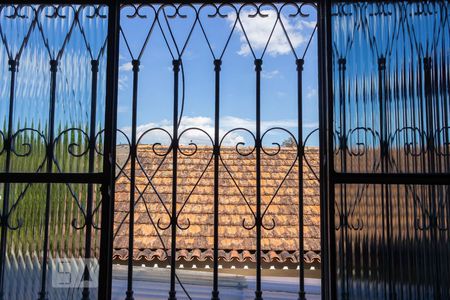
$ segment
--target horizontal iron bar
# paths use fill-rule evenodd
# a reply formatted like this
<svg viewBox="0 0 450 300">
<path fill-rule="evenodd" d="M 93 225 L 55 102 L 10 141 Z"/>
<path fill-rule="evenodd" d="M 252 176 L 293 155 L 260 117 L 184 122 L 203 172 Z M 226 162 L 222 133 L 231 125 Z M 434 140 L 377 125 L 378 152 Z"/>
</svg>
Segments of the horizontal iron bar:
<svg viewBox="0 0 450 300">
<path fill-rule="evenodd" d="M 181 4 L 219 4 L 223 3 L 238 4 L 242 4 L 263 3 L 261 4 L 268 3 L 317 3 L 324 0 L 315 1 L 313 0 L 308 0 L 296 1 L 298 0 L 284 1 L 280 0 L 270 1 L 266 0 L 262 1 L 248 1 L 244 0 L 240 1 L 207 1 L 195 0 L 193 1 L 183 0 L 167 2 L 160 0 L 145 0 L 141 1 L 131 0 L 123 0 L 119 2 L 122 4 L 162 4 L 166 3 Z"/>
<path fill-rule="evenodd" d="M 104 181 L 104 173 L 21 173 L 15 172 L 13 173 L 0 173 L 0 183 L 83 183 L 102 184 Z"/>
<path fill-rule="evenodd" d="M 34 1 L 32 0 L 0 0 L 0 4 L 15 5 L 23 4 L 30 5 L 90 5 L 103 4 L 108 5 L 111 1 L 109 0 L 77 0 L 73 1 L 69 0 L 38 0 Z"/>
<path fill-rule="evenodd" d="M 434 173 L 433 174 L 427 173 L 355 173 L 343 173 L 333 172 L 330 179 L 335 184 L 402 184 L 425 185 L 450 185 L 450 173 L 445 173 L 440 174 Z"/>
<path fill-rule="evenodd" d="M 345 3 L 350 4 L 354 4 L 359 2 L 378 3 L 385 3 L 389 4 L 396 1 L 388 0 L 370 0 L 362 1 L 364 0 L 359 1 L 351 0 L 331 0 L 331 2 L 333 4 Z M 397 2 L 401 2 L 418 3 L 423 2 L 423 0 L 403 0 Z M 435 3 L 439 2 L 443 2 L 443 0 L 428 0 L 428 2 L 435 2 Z M 320 0 L 323 1 L 330 1 L 330 0 Z M 321 1 L 317 1 L 315 2 L 319 2 Z"/>
<path fill-rule="evenodd" d="M 64 4 L 69 5 L 73 5 L 102 4 L 108 4 L 112 1 L 108 0 L 77 0 L 73 1 L 69 0 L 35 0 L 37 1 L 29 0 L 0 0 L 0 4 L 33 4 L 37 5 L 41 4 L 43 5 L 47 4 L 52 5 Z M 313 1 L 315 0 L 291 1 L 280 1 L 282 0 L 270 1 L 265 0 L 263 1 L 245 1 L 247 0 L 239 1 L 205 1 L 197 0 L 193 1 L 183 0 L 178 1 L 172 1 L 169 3 L 178 4 L 197 4 L 230 3 L 234 4 L 257 3 L 284 3 L 289 2 L 306 3 L 317 3 L 325 0 Z M 122 4 L 163 4 L 168 2 L 161 0 L 144 0 L 140 1 L 132 0 L 124 0 L 119 2 Z"/>
<path fill-rule="evenodd" d="M 73 1 L 69 0 L 35 0 L 37 1 L 29 0 L 0 0 L 0 4 L 36 4 L 34 5 L 43 4 L 57 5 L 59 4 L 74 5 L 81 4 L 79 5 L 94 4 L 108 4 L 112 2 L 109 0 L 77 0 Z M 306 3 L 315 3 L 319 4 L 327 1 L 328 0 L 301 0 L 303 1 L 298 0 L 284 1 L 280 0 L 270 1 L 266 0 L 262 1 L 249 1 L 245 0 L 239 1 L 207 1 L 195 0 L 193 1 L 183 0 L 169 2 L 176 4 L 196 4 L 229 3 L 235 4 L 256 3 L 285 3 L 289 2 Z M 161 0 L 144 0 L 140 1 L 132 0 L 122 0 L 119 4 L 163 4 L 168 2 Z M 332 2 L 333 4 L 342 3 L 354 3 L 354 0 L 333 0 Z M 391 1 L 385 0 L 368 0 L 369 3 L 388 3 Z M 412 0 L 409 2 L 420 2 L 423 0 Z M 443 0 L 431 0 L 431 2 L 438 2 Z"/>
</svg>

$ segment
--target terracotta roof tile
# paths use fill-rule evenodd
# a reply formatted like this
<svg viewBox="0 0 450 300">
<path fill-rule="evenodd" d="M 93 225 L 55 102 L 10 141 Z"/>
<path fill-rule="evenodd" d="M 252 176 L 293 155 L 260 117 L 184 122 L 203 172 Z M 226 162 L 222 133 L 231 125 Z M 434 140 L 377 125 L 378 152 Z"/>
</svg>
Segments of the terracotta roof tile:
<svg viewBox="0 0 450 300">
<path fill-rule="evenodd" d="M 272 200 L 263 221 L 266 226 L 271 227 L 273 218 L 275 225 L 273 230 L 262 230 L 263 260 L 268 261 L 298 261 L 298 205 L 299 197 L 298 164 L 292 166 L 297 152 L 292 148 L 284 148 L 277 156 L 262 155 L 261 189 L 262 199 L 262 212 Z M 221 147 L 221 157 L 226 167 L 221 163 L 219 170 L 220 181 L 219 190 L 219 256 L 227 261 L 254 261 L 254 251 L 256 247 L 255 230 L 247 230 L 242 226 L 244 218 L 248 226 L 253 225 L 254 219 L 251 211 L 244 199 L 245 198 L 254 212 L 256 208 L 256 194 L 255 159 L 254 154 L 244 157 L 240 156 L 233 148 Z M 179 155 L 178 160 L 177 210 L 187 201 L 179 217 L 179 223 L 183 227 L 190 223 L 190 227 L 186 230 L 177 229 L 177 258 L 203 260 L 212 258 L 213 234 L 213 203 L 214 180 L 213 163 L 208 164 L 212 154 L 212 147 L 199 147 L 194 156 Z M 171 212 L 172 192 L 172 159 L 170 154 L 163 160 L 152 152 L 150 145 L 139 146 L 138 153 L 139 162 L 136 166 L 136 185 L 135 200 L 139 199 L 135 206 L 134 245 L 133 258 L 138 259 L 167 259 L 166 251 L 171 241 L 170 229 L 162 230 L 157 227 L 158 219 L 162 228 L 169 225 L 169 217 L 163 205 Z M 319 185 L 316 176 L 319 172 L 319 163 L 318 148 L 306 148 L 305 153 L 312 170 L 305 163 L 303 167 L 304 233 L 305 261 L 310 262 L 319 260 L 320 244 L 320 218 Z M 129 200 L 130 186 L 129 179 L 122 174 L 117 180 L 115 199 L 115 258 L 124 259 L 128 256 Z M 117 157 L 120 164 L 124 164 L 128 156 L 124 147 L 119 147 Z M 129 176 L 130 166 L 129 161 L 122 170 Z M 153 174 L 162 160 L 163 162 L 157 172 Z M 147 178 L 151 178 L 152 188 Z"/>
</svg>

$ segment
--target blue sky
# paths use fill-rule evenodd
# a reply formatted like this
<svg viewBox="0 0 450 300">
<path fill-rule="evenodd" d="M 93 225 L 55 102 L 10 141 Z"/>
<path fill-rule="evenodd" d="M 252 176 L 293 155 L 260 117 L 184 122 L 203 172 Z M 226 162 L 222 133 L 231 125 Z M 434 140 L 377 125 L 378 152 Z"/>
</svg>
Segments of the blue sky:
<svg viewBox="0 0 450 300">
<path fill-rule="evenodd" d="M 297 90 L 295 57 L 279 22 L 278 22 L 263 58 L 262 85 L 262 126 L 264 130 L 274 127 L 284 127 L 297 136 Z M 255 74 L 252 54 L 241 26 L 237 23 L 223 58 L 221 77 L 221 135 L 233 128 L 242 127 L 255 131 Z M 139 73 L 138 110 L 138 135 L 149 128 L 160 127 L 172 132 L 173 83 L 172 58 L 160 29 L 156 24 L 141 58 L 141 69 Z M 180 130 L 192 127 L 200 127 L 212 136 L 214 128 L 214 82 L 213 57 L 209 49 L 199 23 L 197 23 L 182 55 L 185 79 L 185 107 Z M 313 39 L 305 58 L 303 86 L 303 125 L 305 134 L 318 127 L 317 72 L 317 38 Z M 131 56 L 122 37 L 121 39 L 120 52 L 118 127 L 130 134 L 131 114 L 132 84 Z M 269 17 L 247 18 L 247 14 L 241 13 L 241 21 L 256 56 L 260 58 L 276 19 L 273 11 L 265 10 Z M 313 8 L 307 8 L 312 16 L 289 18 L 286 13 L 282 18 L 284 25 L 298 56 L 302 56 L 315 26 L 315 14 Z M 219 57 L 235 20 L 235 16 L 231 11 L 226 18 L 207 19 L 205 10 L 202 21 L 216 57 Z M 135 59 L 138 56 L 152 19 L 126 18 L 130 11 L 122 10 L 123 31 Z M 193 23 L 187 9 L 188 18 L 184 20 L 177 19 L 169 21 L 180 50 Z M 186 133 L 185 140 L 208 144 L 208 138 L 199 132 L 191 131 Z M 248 141 L 248 137 L 243 132 L 230 135 L 224 143 L 231 144 L 241 141 Z M 281 142 L 288 135 L 274 132 L 267 135 L 266 144 L 276 141 Z M 163 139 L 161 135 L 146 136 L 144 142 L 153 142 Z M 317 145 L 318 134 L 311 138 L 310 145 Z M 169 38 L 166 24 L 162 23 L 162 28 Z M 176 57 L 176 51 L 172 41 L 170 48 Z M 252 12 L 249 7 L 246 12 Z"/>
<path fill-rule="evenodd" d="M 53 57 L 62 45 L 65 37 L 73 21 L 73 11 L 66 7 L 64 11 L 68 18 L 50 22 L 44 15 L 53 11 L 49 8 L 41 14 L 40 24 L 43 28 L 44 38 L 35 27 L 21 56 L 16 88 L 15 115 L 16 120 L 45 124 L 48 116 L 49 82 L 50 78 L 49 65 L 50 56 L 45 47 L 43 40 L 48 39 Z M 262 130 L 282 126 L 297 136 L 297 84 L 295 58 L 279 21 L 263 58 L 262 84 Z M 255 81 L 254 60 L 241 26 L 237 23 L 222 59 L 221 86 L 221 136 L 233 128 L 240 127 L 255 131 Z M 141 69 L 139 73 L 138 112 L 138 135 L 149 128 L 161 127 L 172 133 L 173 87 L 172 59 L 160 29 L 156 24 L 141 58 Z M 182 55 L 185 84 L 185 106 L 180 131 L 192 127 L 200 127 L 213 137 L 214 129 L 214 78 L 213 57 L 209 49 L 199 23 L 196 23 L 188 43 Z M 68 127 L 89 124 L 91 75 L 90 59 L 80 28 L 76 27 L 67 44 L 59 63 L 57 93 L 57 126 Z M 303 86 L 303 122 L 305 134 L 318 127 L 317 72 L 317 43 L 314 37 L 305 58 Z M 132 87 L 131 56 L 121 36 L 120 53 L 118 127 L 130 135 Z M 298 56 L 302 56 L 315 26 L 316 13 L 312 7 L 305 6 L 303 11 L 311 13 L 309 17 L 287 17 L 294 10 L 286 5 L 281 18 Z M 247 18 L 252 9 L 249 5 L 241 13 L 241 21 L 256 55 L 260 58 L 276 19 L 273 11 L 262 8 L 268 17 Z M 213 12 L 209 7 L 201 11 L 201 19 L 216 57 L 220 55 L 237 16 L 225 7 L 222 13 L 229 13 L 227 18 L 207 18 L 206 14 Z M 131 11 L 125 7 L 122 11 L 121 25 L 135 59 L 138 55 L 153 20 L 151 14 L 146 18 L 126 18 Z M 80 17 L 81 23 L 95 57 L 106 39 L 107 19 Z M 1 25 L 8 41 L 13 45 L 12 52 L 16 52 L 30 24 L 3 18 Z M 105 54 L 100 59 L 98 98 L 98 130 L 103 127 L 102 123 L 105 94 Z M 185 19 L 176 18 L 169 21 L 178 45 L 183 45 L 193 21 L 189 17 Z M 9 75 L 6 48 L 0 47 L 0 77 L 7 83 L 0 88 L 1 99 L 8 99 Z M 189 131 L 183 137 L 182 143 L 191 141 L 203 144 L 208 144 L 208 138 L 198 131 Z M 227 145 L 249 140 L 247 136 L 241 131 L 228 135 Z M 267 134 L 264 143 L 269 144 L 273 141 L 281 142 L 288 137 L 280 132 Z M 162 134 L 151 136 L 146 136 L 143 143 L 165 142 Z M 1 121 L 6 118 L 8 101 L 1 101 Z M 309 144 L 318 145 L 318 135 L 314 134 Z M 167 26 L 162 22 L 162 30 L 168 35 Z M 142 9 L 141 14 L 149 14 L 150 10 Z M 175 53 L 173 42 L 169 41 L 171 49 Z M 188 10 L 182 9 L 183 13 L 191 16 Z M 90 14 L 89 7 L 83 14 Z M 45 113 L 36 114 L 36 110 Z"/>
</svg>

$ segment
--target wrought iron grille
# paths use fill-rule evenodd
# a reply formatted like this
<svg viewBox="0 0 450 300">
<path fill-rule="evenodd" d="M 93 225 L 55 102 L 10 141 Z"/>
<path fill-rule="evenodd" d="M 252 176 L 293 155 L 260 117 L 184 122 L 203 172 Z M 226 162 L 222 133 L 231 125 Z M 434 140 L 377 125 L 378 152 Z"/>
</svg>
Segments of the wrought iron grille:
<svg viewBox="0 0 450 300">
<path fill-rule="evenodd" d="M 305 299 L 304 199 L 303 170 L 309 169 L 318 183 L 319 175 L 305 154 L 305 147 L 319 129 L 312 129 L 304 136 L 303 119 L 303 70 L 308 51 L 317 31 L 315 19 L 317 9 L 314 3 L 292 2 L 277 4 L 205 4 L 201 5 L 157 4 L 123 4 L 114 12 L 121 15 L 121 23 L 104 5 L 1 5 L 1 35 L 4 66 L 9 65 L 5 82 L 9 84 L 7 110 L 3 111 L 7 122 L 0 132 L 4 173 L 1 246 L 0 287 L 3 298 L 81 298 L 86 299 L 95 298 L 97 291 L 92 286 L 76 287 L 61 293 L 53 288 L 50 277 L 57 272 L 51 257 L 97 258 L 99 248 L 99 231 L 103 230 L 101 246 L 112 254 L 113 242 L 124 224 L 128 225 L 127 289 L 121 292 L 123 297 L 133 299 L 133 278 L 135 243 L 136 207 L 144 204 L 148 220 L 160 239 L 160 246 L 170 261 L 170 280 L 169 299 L 176 299 L 178 284 L 187 298 L 192 298 L 177 275 L 177 254 L 180 232 L 190 230 L 190 219 L 183 219 L 183 213 L 208 171 L 212 170 L 213 184 L 213 255 L 212 299 L 219 299 L 219 232 L 220 182 L 226 175 L 239 192 L 243 210 L 248 210 L 249 218 L 241 220 L 241 230 L 254 232 L 255 248 L 249 250 L 254 252 L 256 282 L 255 299 L 262 299 L 263 234 L 276 228 L 276 218 L 270 211 L 281 189 L 295 176 L 296 199 L 293 203 L 298 207 L 298 249 L 292 257 L 299 265 L 299 299 Z M 254 108 L 256 119 L 252 128 L 238 127 L 223 131 L 220 126 L 222 68 L 226 67 L 226 54 L 230 39 L 239 31 L 253 63 L 255 91 Z M 274 35 L 284 40 L 294 74 L 295 98 L 297 116 L 293 131 L 280 125 L 263 127 L 262 108 L 263 64 Z M 170 55 L 172 67 L 172 128 L 152 127 L 138 132 L 139 84 L 147 78 L 142 77 L 141 59 L 149 49 L 162 48 Z M 200 127 L 181 127 L 186 103 L 185 83 L 188 72 L 183 61 L 192 35 L 195 30 L 201 33 L 204 46 L 210 54 L 214 86 L 214 124 L 212 132 Z M 119 83 L 117 63 L 121 54 L 130 59 L 132 75 L 131 103 L 131 130 L 119 129 L 113 98 Z M 194 157 L 201 152 L 206 154 L 206 162 L 187 195 L 180 192 L 179 160 Z M 270 195 L 264 192 L 264 160 L 274 161 L 287 150 L 289 161 L 287 168 Z M 242 186 L 226 159 L 231 153 L 222 154 L 225 145 L 241 161 L 253 161 L 254 187 Z M 22 296 L 9 282 L 14 274 L 9 265 L 16 258 L 33 261 L 38 274 L 24 275 L 31 266 L 25 262 L 18 265 L 26 281 L 33 282 Z M 128 208 L 122 216 L 115 210 L 101 210 L 101 206 L 111 207 L 115 187 L 109 180 L 125 182 L 128 187 Z M 266 19 L 273 22 L 262 45 L 256 45 L 246 28 L 253 21 Z M 232 20 L 220 49 L 216 45 L 206 23 L 226 18 Z M 111 289 L 107 282 L 111 272 L 111 256 L 102 251 L 99 296 L 109 298 L 102 293 Z M 169 197 L 160 191 L 154 177 L 168 162 L 170 171 L 171 191 Z M 301 43 L 291 35 L 290 23 L 306 20 L 314 20 L 307 36 Z M 145 37 L 141 44 L 130 37 L 123 25 L 125 21 L 141 20 Z M 176 36 L 177 21 L 190 20 L 185 39 L 178 40 Z M 204 135 L 206 146 L 182 139 L 192 132 Z M 142 155 L 142 146 L 149 146 L 149 153 L 158 159 L 151 165 Z M 230 146 L 227 139 L 239 132 L 248 136 L 245 141 L 239 140 Z M 164 214 L 157 219 L 149 208 L 160 205 Z M 275 133 L 289 138 L 286 146 L 272 138 Z M 162 35 L 163 45 L 152 45 L 152 35 Z M 48 117 L 29 109 L 39 105 Z M 147 143 L 146 137 L 156 133 L 163 134 Z M 85 266 L 83 278 L 88 280 L 90 273 Z M 31 87 L 33 95 L 21 94 L 22 87 L 26 92 Z M 117 139 L 117 161 L 112 150 Z M 126 51 L 114 49 L 119 41 Z M 105 230 L 114 228 L 112 238 Z M 40 74 L 34 80 L 30 73 Z"/>
<path fill-rule="evenodd" d="M 446 1 L 373 1 L 350 3 L 334 1 L 304 2 L 221 4 L 158 4 L 149 0 L 146 4 L 114 1 L 99 5 L 24 5 L 0 4 L 1 111 L 0 140 L 1 233 L 0 244 L 0 299 L 52 298 L 111 299 L 114 244 L 117 224 L 128 223 L 127 288 L 120 297 L 133 298 L 134 215 L 137 204 L 161 206 L 165 214 L 156 220 L 149 210 L 147 222 L 158 232 L 169 232 L 160 238 L 163 251 L 170 259 L 169 299 L 191 296 L 177 275 L 176 251 L 180 236 L 193 224 L 183 216 L 195 190 L 207 176 L 207 167 L 213 168 L 213 262 L 212 299 L 219 299 L 220 181 L 226 176 L 231 178 L 250 217 L 242 221 L 242 230 L 254 231 L 256 275 L 255 299 L 262 299 L 262 236 L 278 226 L 268 213 L 291 173 L 296 175 L 298 194 L 298 229 L 299 299 L 305 299 L 304 274 L 303 169 L 313 168 L 304 151 L 311 135 L 304 135 L 302 117 L 304 66 L 311 39 L 319 33 L 320 120 L 321 164 L 315 179 L 321 177 L 323 297 L 327 299 L 445 299 L 449 297 L 449 168 L 449 64 L 450 10 Z M 296 67 L 297 132 L 281 126 L 262 127 L 263 66 L 274 30 L 280 30 Z M 254 64 L 254 128 L 234 128 L 225 133 L 220 131 L 223 78 L 229 41 L 239 31 Z M 149 48 L 153 50 L 151 37 L 160 34 L 171 64 L 171 129 L 154 126 L 143 132 L 137 132 L 140 92 L 143 70 L 139 63 Z M 195 29 L 200 33 L 210 57 L 214 92 L 214 124 L 212 132 L 196 127 L 181 128 L 185 108 L 186 58 L 189 41 Z M 56 291 L 50 284 L 50 275 L 58 270 L 51 258 L 63 257 L 98 258 L 99 280 L 91 285 Z M 263 140 L 276 130 L 292 138 L 293 154 L 288 170 L 266 202 L 263 194 L 264 180 L 261 176 L 264 157 L 277 158 L 285 149 L 279 141 L 269 148 Z M 120 45 L 125 45 L 133 73 L 131 131 L 121 130 L 117 123 Z M 247 145 L 234 143 L 234 155 L 254 162 L 254 192 L 246 193 L 227 164 L 224 152 L 224 140 L 239 131 L 248 135 Z M 206 163 L 185 198 L 180 196 L 180 161 L 202 153 L 206 153 Z M 318 21 L 300 52 L 286 26 L 286 20 L 305 19 L 317 11 Z M 263 44 L 256 47 L 247 33 L 244 19 L 270 18 L 269 12 L 275 15 L 273 27 Z M 115 223 L 115 180 L 122 180 L 128 187 L 128 216 Z M 233 18 L 221 46 L 215 47 L 206 21 Z M 159 132 L 167 137 L 153 140 L 150 152 L 157 158 L 156 171 L 150 171 L 140 153 L 145 137 Z M 170 164 L 170 192 L 168 197 L 161 196 L 154 174 L 165 162 Z M 132 41 L 122 26 L 124 19 L 146 22 L 142 44 Z M 186 36 L 179 41 L 174 32 L 173 22 L 191 20 Z M 182 140 L 192 132 L 203 135 L 208 145 Z M 83 280 L 91 276 L 86 266 L 75 263 L 72 268 L 81 268 Z M 156 201 L 146 201 L 149 193 L 156 195 Z M 144 176 L 144 184 L 136 181 L 138 174 Z M 177 284 L 183 292 L 177 294 Z"/>
<path fill-rule="evenodd" d="M 180 290 L 190 299 L 189 290 L 185 288 L 177 275 L 177 261 L 180 236 L 191 228 L 191 220 L 183 216 L 183 212 L 190 204 L 191 196 L 195 194 L 206 177 L 211 176 L 214 185 L 212 220 L 213 233 L 212 258 L 213 262 L 212 299 L 219 299 L 219 276 L 220 226 L 227 226 L 220 223 L 221 189 L 220 182 L 225 176 L 233 181 L 233 188 L 238 190 L 242 202 L 241 209 L 249 211 L 250 219 L 242 219 L 242 230 L 255 231 L 255 248 L 250 249 L 255 253 L 256 290 L 255 299 L 262 299 L 261 273 L 263 248 L 261 244 L 263 231 L 271 231 L 276 227 L 275 220 L 265 218 L 278 193 L 294 170 L 298 173 L 299 241 L 298 261 L 300 270 L 299 281 L 299 299 L 305 299 L 304 275 L 303 218 L 303 164 L 308 167 L 304 151 L 307 142 L 317 129 L 310 132 L 308 136 L 303 137 L 302 110 L 302 75 L 304 60 L 316 31 L 316 24 L 311 30 L 300 52 L 285 26 L 288 19 L 302 20 L 317 12 L 314 3 L 259 4 L 248 4 L 162 5 L 125 5 L 121 7 L 121 24 L 128 19 L 139 21 L 145 34 L 141 41 L 132 40 L 132 35 L 121 25 L 120 31 L 124 60 L 130 64 L 132 69 L 131 116 L 131 129 L 128 136 L 122 131 L 124 157 L 118 165 L 117 177 L 122 185 L 129 184 L 128 208 L 116 217 L 114 233 L 115 238 L 121 235 L 120 231 L 126 226 L 128 230 L 128 247 L 119 253 L 128 257 L 127 299 L 133 298 L 133 270 L 136 257 L 136 227 L 141 224 L 135 218 L 139 204 L 146 213 L 146 221 L 159 238 L 160 246 L 170 261 L 170 280 L 169 299 L 176 299 L 178 283 Z M 270 49 L 270 41 L 275 32 L 283 37 L 293 58 L 291 63 L 297 74 L 297 92 L 298 102 L 297 133 L 279 126 L 262 129 L 261 104 L 261 77 L 265 55 Z M 227 61 L 224 57 L 227 53 L 230 40 L 240 30 L 248 48 L 255 74 L 255 131 L 240 126 L 222 132 L 220 122 L 222 71 Z M 164 48 L 172 62 L 172 124 L 169 128 L 152 126 L 138 132 L 138 117 L 139 103 L 143 98 L 138 96 L 141 77 L 141 58 L 153 48 Z M 190 74 L 183 61 L 195 30 L 200 32 L 204 45 L 210 53 L 211 67 L 214 72 L 214 125 L 210 132 L 201 127 L 182 126 L 185 106 L 189 99 L 185 94 L 185 86 Z M 262 193 L 263 188 L 262 179 L 263 157 L 274 160 L 284 149 L 280 141 L 271 143 L 276 148 L 267 148 L 265 138 L 275 131 L 282 132 L 292 140 L 292 145 L 296 150 L 290 159 L 289 167 L 269 198 Z M 248 186 L 243 186 L 226 160 L 233 154 L 239 157 L 243 164 L 247 161 L 254 161 L 254 192 L 248 192 Z M 255 45 L 244 23 L 244 18 L 251 21 L 271 19 L 271 27 L 264 38 L 263 45 Z M 180 161 L 189 159 L 205 159 L 195 176 L 195 182 L 183 192 L 183 165 Z M 221 42 L 213 41 L 220 35 L 209 31 L 210 21 L 232 19 Z M 245 142 L 239 141 L 232 145 L 234 153 L 223 153 L 228 138 L 241 131 L 249 137 Z M 157 184 L 158 173 L 171 172 L 170 177 L 171 186 L 169 195 L 162 192 L 163 186 Z M 182 139 L 193 132 L 203 136 L 203 146 L 198 145 L 196 140 Z M 159 45 L 151 39 L 158 34 L 163 35 Z M 144 183 L 136 184 L 138 173 L 143 173 Z M 176 31 L 185 26 L 185 36 L 180 38 Z M 148 148 L 143 147 L 153 134 L 157 138 L 151 138 L 152 147 Z M 161 213 L 157 214 L 151 207 L 160 207 Z M 145 163 L 152 157 L 152 163 Z"/>
<path fill-rule="evenodd" d="M 85 6 L 69 5 L 0 5 L 0 25 L 2 78 L 1 143 L 0 157 L 2 176 L 2 193 L 0 259 L 0 299 L 57 298 L 82 297 L 87 300 L 92 293 L 92 287 L 77 287 L 61 292 L 51 288 L 49 274 L 58 270 L 51 258 L 66 257 L 98 258 L 101 203 L 99 185 L 105 182 L 102 163 L 104 130 L 107 7 L 90 5 Z M 25 279 L 22 285 L 18 284 L 21 275 Z M 89 272 L 86 267 L 83 277 L 87 278 Z"/>
<path fill-rule="evenodd" d="M 333 121 L 329 138 L 333 151 L 329 153 L 335 171 L 333 192 L 335 216 L 334 220 L 336 235 L 336 266 L 337 298 L 342 299 L 444 299 L 449 297 L 449 196 L 450 147 L 449 140 L 449 49 L 450 31 L 448 3 L 443 1 L 399 2 L 385 2 L 375 3 L 366 2 L 333 4 L 331 17 L 333 73 Z"/>
</svg>

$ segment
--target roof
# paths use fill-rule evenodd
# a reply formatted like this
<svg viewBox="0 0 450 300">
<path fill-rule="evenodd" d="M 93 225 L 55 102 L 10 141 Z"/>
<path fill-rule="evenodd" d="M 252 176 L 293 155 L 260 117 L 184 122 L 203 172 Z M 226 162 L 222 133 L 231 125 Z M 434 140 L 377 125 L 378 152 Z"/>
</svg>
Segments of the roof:
<svg viewBox="0 0 450 300">
<path fill-rule="evenodd" d="M 178 220 L 181 228 L 177 229 L 177 258 L 206 260 L 213 258 L 214 164 L 211 147 L 198 146 L 197 151 L 193 153 L 193 147 L 182 146 L 178 155 L 177 174 L 177 210 L 181 212 Z M 262 229 L 263 261 L 298 262 L 299 234 L 298 218 L 299 188 L 298 163 L 293 166 L 296 156 L 296 148 L 284 148 L 275 156 L 267 155 L 276 152 L 276 148 L 266 148 L 261 157 L 262 212 L 271 202 L 262 223 L 269 229 L 275 221 L 275 227 L 271 230 Z M 255 261 L 256 237 L 255 228 L 248 230 L 243 227 L 244 219 L 246 225 L 252 227 L 254 220 L 251 210 L 255 211 L 256 196 L 255 153 L 243 157 L 236 152 L 236 148 L 222 146 L 221 153 L 219 195 L 219 256 L 226 261 Z M 136 169 L 136 194 L 133 258 L 138 259 L 166 259 L 171 239 L 171 229 L 162 230 L 169 224 L 169 217 L 162 203 L 171 211 L 172 191 L 172 158 L 170 152 L 165 158 L 154 153 L 152 145 L 140 145 L 138 149 L 138 161 Z M 320 218 L 319 183 L 317 177 L 319 173 L 319 157 L 318 148 L 310 147 L 305 149 L 305 156 L 309 164 L 303 166 L 304 206 L 304 230 L 305 262 L 320 261 Z M 128 153 L 124 146 L 120 146 L 117 153 L 118 161 L 125 165 L 124 172 L 117 178 L 115 200 L 115 226 L 114 255 L 116 259 L 126 259 L 128 255 L 128 246 L 130 183 L 129 179 L 130 167 L 129 161 L 125 163 Z M 168 149 L 159 149 L 155 152 L 160 154 Z M 240 152 L 250 152 L 249 149 L 241 148 Z M 149 186 L 147 177 L 152 179 Z M 157 226 L 158 219 L 161 229 Z M 189 226 L 186 230 L 180 229 Z"/>
</svg>

